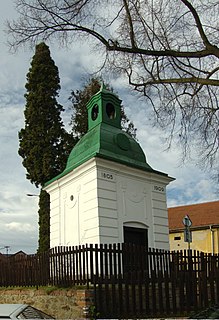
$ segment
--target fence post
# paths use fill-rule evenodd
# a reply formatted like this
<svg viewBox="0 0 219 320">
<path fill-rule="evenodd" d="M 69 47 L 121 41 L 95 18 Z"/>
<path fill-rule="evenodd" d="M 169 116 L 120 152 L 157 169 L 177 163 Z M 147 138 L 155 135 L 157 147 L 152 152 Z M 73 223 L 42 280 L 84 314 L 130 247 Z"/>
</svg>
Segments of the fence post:
<svg viewBox="0 0 219 320">
<path fill-rule="evenodd" d="M 200 256 L 201 260 L 201 269 L 199 279 L 199 287 L 200 305 L 201 307 L 205 307 L 208 306 L 208 297 L 207 280 L 207 261 L 206 256 L 202 251 Z"/>
</svg>

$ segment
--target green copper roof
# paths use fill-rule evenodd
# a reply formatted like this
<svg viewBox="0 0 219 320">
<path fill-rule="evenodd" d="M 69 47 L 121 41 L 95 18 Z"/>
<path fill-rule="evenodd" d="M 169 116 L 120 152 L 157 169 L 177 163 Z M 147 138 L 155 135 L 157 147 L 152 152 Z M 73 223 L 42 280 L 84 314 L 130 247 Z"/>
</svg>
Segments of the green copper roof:
<svg viewBox="0 0 219 320">
<path fill-rule="evenodd" d="M 73 148 L 69 156 L 65 170 L 60 174 L 45 184 L 47 185 L 56 180 L 64 176 L 74 169 L 93 157 L 98 157 L 117 162 L 146 171 L 155 172 L 158 171 L 153 170 L 146 161 L 145 155 L 142 149 L 135 139 L 120 129 L 121 125 L 121 100 L 114 94 L 102 87 L 98 93 L 91 98 L 87 105 L 88 111 L 88 131 Z"/>
</svg>

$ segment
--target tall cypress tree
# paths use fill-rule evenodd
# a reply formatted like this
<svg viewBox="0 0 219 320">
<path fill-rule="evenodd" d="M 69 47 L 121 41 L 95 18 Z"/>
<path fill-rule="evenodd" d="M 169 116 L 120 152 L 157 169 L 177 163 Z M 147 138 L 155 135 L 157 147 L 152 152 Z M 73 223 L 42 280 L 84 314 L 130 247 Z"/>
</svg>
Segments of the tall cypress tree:
<svg viewBox="0 0 219 320">
<path fill-rule="evenodd" d="M 26 177 L 37 187 L 42 187 L 44 183 L 54 177 L 64 169 L 69 151 L 74 144 L 69 135 L 65 130 L 61 117 L 61 113 L 64 109 L 57 101 L 58 94 L 60 89 L 60 82 L 58 69 L 51 57 L 49 48 L 45 43 L 41 43 L 36 46 L 35 53 L 32 59 L 31 66 L 27 75 L 26 92 L 25 96 L 26 100 L 26 104 L 24 112 L 25 118 L 25 127 L 19 131 L 19 148 L 18 153 L 23 159 L 23 164 L 27 172 Z M 41 252 L 49 249 L 49 197 L 47 193 L 41 189 L 39 203 L 39 244 L 38 251 Z"/>
<path fill-rule="evenodd" d="M 81 90 L 72 91 L 69 99 L 72 103 L 73 115 L 72 114 L 70 125 L 72 125 L 72 131 L 74 136 L 79 139 L 87 132 L 88 128 L 88 115 L 86 105 L 92 96 L 97 93 L 100 89 L 102 80 L 101 78 L 90 78 Z M 136 138 L 136 130 L 137 130 L 134 126 L 133 122 L 129 120 L 126 114 L 122 105 L 121 112 L 121 123 L 122 129 L 132 136 L 134 138 Z M 108 84 L 107 86 L 110 91 L 113 91 L 113 88 L 110 88 Z"/>
</svg>

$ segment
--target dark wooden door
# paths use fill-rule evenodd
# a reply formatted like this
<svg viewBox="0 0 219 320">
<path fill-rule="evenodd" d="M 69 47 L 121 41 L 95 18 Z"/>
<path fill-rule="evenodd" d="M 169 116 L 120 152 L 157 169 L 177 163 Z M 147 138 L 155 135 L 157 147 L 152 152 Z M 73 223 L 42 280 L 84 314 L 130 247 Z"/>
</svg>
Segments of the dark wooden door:
<svg viewBox="0 0 219 320">
<path fill-rule="evenodd" d="M 145 246 L 148 247 L 148 230 L 146 229 L 131 227 L 124 227 L 124 243 L 128 243 L 137 245 L 141 246 Z"/>
<path fill-rule="evenodd" d="M 125 273 L 134 271 L 141 270 L 141 271 L 147 269 L 147 260 L 148 238 L 148 231 L 149 230 L 145 229 L 130 227 L 124 227 L 124 243 L 125 243 L 123 259 L 123 265 L 124 269 L 123 269 Z"/>
</svg>

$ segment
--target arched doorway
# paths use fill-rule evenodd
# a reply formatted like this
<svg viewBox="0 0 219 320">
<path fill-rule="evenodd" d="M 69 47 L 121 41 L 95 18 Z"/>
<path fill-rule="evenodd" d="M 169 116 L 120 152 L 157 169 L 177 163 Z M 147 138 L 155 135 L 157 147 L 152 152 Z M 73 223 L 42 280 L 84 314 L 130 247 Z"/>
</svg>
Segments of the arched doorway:
<svg viewBox="0 0 219 320">
<path fill-rule="evenodd" d="M 124 226 L 124 231 L 123 229 L 124 235 L 124 243 L 129 243 L 137 245 L 142 246 L 148 247 L 148 229 L 146 228 L 138 228 L 130 226 Z"/>
</svg>

